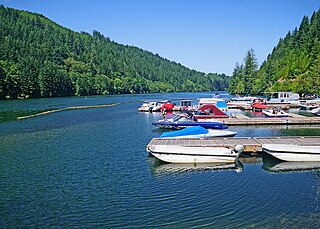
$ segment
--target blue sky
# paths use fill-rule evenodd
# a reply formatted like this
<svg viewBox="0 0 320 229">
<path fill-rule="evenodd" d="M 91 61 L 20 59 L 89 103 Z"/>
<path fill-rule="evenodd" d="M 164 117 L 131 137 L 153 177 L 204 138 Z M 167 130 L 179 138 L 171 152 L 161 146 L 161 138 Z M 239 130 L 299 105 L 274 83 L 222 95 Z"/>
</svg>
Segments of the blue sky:
<svg viewBox="0 0 320 229">
<path fill-rule="evenodd" d="M 207 73 L 211 72 L 224 73 L 231 75 L 236 63 L 242 63 L 245 55 L 249 49 L 253 49 L 260 65 L 277 44 L 280 38 L 284 37 L 288 32 L 299 26 L 304 15 L 311 17 L 312 13 L 320 8 L 320 0 L 51 0 L 0 0 L 0 4 L 10 7 L 40 13 L 59 24 L 75 31 L 83 31 L 91 33 L 96 30 L 118 43 L 132 45 L 150 51 L 170 60 L 175 61 L 192 69 Z"/>
</svg>

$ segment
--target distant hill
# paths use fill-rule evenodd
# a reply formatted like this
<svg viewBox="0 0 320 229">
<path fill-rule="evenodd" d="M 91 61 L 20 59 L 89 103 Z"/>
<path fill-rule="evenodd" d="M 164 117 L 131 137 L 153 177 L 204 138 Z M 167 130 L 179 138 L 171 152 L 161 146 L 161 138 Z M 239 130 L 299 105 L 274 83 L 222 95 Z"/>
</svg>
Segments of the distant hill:
<svg viewBox="0 0 320 229">
<path fill-rule="evenodd" d="M 92 35 L 84 32 L 78 33 L 63 27 L 38 14 L 7 8 L 0 4 L 0 98 L 39 97 L 82 95 L 109 94 L 136 93 L 168 92 L 222 90 L 227 90 L 229 77 L 223 74 L 206 74 L 190 69 L 172 61 L 163 58 L 156 54 L 135 47 L 122 45 L 110 40 L 97 31 L 93 31 Z"/>
<path fill-rule="evenodd" d="M 266 61 L 264 61 L 259 69 L 251 66 L 255 66 L 255 57 L 251 58 L 254 53 L 250 50 L 245 58 L 247 62 L 243 65 L 237 65 L 230 83 L 229 92 L 245 94 L 245 93 L 258 94 L 267 91 L 288 91 L 297 92 L 301 94 L 312 93 L 320 94 L 320 10 L 313 13 L 310 20 L 306 15 L 302 20 L 300 27 L 288 32 L 285 38 L 280 39 L 278 44 L 268 56 Z"/>
</svg>

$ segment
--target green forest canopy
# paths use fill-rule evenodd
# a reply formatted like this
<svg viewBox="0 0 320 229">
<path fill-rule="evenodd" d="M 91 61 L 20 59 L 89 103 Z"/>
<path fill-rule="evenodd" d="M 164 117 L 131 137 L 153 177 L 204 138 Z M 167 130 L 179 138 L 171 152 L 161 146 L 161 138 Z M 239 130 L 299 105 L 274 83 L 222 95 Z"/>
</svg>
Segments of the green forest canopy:
<svg viewBox="0 0 320 229">
<path fill-rule="evenodd" d="M 295 28 L 292 32 L 288 32 L 284 39 L 280 39 L 278 44 L 268 56 L 266 61 L 263 62 L 259 69 L 253 50 L 248 51 L 244 59 L 244 64 L 237 64 L 234 70 L 232 79 L 229 86 L 229 93 L 236 94 L 234 93 L 244 94 L 248 93 L 255 94 L 260 94 L 267 91 L 290 91 L 302 94 L 310 93 L 315 94 L 320 94 L 320 10 L 313 13 L 310 20 L 306 15 L 303 18 L 299 28 Z"/>
<path fill-rule="evenodd" d="M 189 69 L 177 63 L 170 61 L 150 52 L 131 46 L 122 45 L 110 40 L 97 31 L 93 31 L 92 35 L 85 32 L 78 33 L 58 25 L 41 15 L 24 11 L 7 8 L 0 4 L 0 98 L 14 98 L 64 96 L 79 95 L 137 93 L 196 91 L 227 90 L 230 77 L 223 74 L 212 73 L 208 74 Z"/>
</svg>

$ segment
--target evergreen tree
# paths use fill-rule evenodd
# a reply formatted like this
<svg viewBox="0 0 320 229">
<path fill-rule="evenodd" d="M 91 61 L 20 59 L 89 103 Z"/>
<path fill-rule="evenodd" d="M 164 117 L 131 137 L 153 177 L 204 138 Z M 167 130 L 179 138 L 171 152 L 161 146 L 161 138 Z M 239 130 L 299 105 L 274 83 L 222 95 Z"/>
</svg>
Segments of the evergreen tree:
<svg viewBox="0 0 320 229">
<path fill-rule="evenodd" d="M 258 65 L 256 57 L 253 49 L 250 49 L 247 53 L 244 59 L 243 77 L 244 79 L 244 92 L 247 93 L 252 93 L 253 85 L 253 83 L 257 75 Z"/>
<path fill-rule="evenodd" d="M 256 58 L 253 49 L 249 49 L 244 59 L 244 65 L 239 65 L 237 62 L 236 64 L 231 81 L 230 82 L 229 89 L 229 93 L 234 94 L 246 94 L 254 92 L 254 82 L 257 76 L 257 72 L 258 66 Z"/>
</svg>

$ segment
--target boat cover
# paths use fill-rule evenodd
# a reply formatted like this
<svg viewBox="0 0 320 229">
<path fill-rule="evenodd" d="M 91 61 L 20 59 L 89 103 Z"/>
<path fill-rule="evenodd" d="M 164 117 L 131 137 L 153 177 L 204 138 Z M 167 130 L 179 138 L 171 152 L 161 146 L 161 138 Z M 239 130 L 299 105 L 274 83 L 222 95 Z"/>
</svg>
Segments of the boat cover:
<svg viewBox="0 0 320 229">
<path fill-rule="evenodd" d="M 169 132 L 165 132 L 159 137 L 161 138 L 174 137 L 181 136 L 194 135 L 203 134 L 207 134 L 208 132 L 208 130 L 200 126 L 191 126 L 193 127 L 188 127 L 184 129 L 176 131 Z"/>
<path fill-rule="evenodd" d="M 209 113 L 214 115 L 213 118 L 226 118 L 230 117 L 214 105 L 210 104 L 207 104 L 202 106 L 198 109 L 203 112 L 208 111 L 209 111 L 211 112 Z"/>
</svg>

